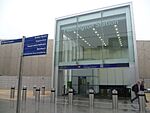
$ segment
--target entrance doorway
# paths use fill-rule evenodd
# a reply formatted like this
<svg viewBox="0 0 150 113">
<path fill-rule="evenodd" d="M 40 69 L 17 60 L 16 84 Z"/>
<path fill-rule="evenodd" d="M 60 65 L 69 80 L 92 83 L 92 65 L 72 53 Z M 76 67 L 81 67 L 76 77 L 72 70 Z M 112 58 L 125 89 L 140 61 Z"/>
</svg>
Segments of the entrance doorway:
<svg viewBox="0 0 150 113">
<path fill-rule="evenodd" d="M 78 79 L 78 94 L 81 95 L 86 95 L 87 87 L 87 80 L 85 76 L 79 76 Z"/>
</svg>

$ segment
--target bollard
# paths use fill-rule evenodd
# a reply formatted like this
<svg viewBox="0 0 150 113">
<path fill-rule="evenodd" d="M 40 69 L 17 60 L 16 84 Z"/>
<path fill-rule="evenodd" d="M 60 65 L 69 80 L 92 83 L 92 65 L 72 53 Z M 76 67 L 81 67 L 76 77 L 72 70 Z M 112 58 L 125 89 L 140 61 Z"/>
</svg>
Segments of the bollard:
<svg viewBox="0 0 150 113">
<path fill-rule="evenodd" d="M 27 93 L 27 87 L 25 86 L 23 86 L 22 93 L 22 101 L 26 101 Z"/>
<path fill-rule="evenodd" d="M 41 95 L 45 95 L 45 86 L 42 86 L 41 93 Z"/>
<path fill-rule="evenodd" d="M 114 109 L 118 109 L 118 94 L 117 90 L 114 89 L 112 92 L 112 108 Z"/>
<path fill-rule="evenodd" d="M 69 101 L 68 101 L 71 106 L 73 102 L 73 89 L 69 89 L 69 95 L 68 93 L 69 98 L 68 96 Z"/>
<path fill-rule="evenodd" d="M 40 88 L 36 88 L 35 97 L 35 112 L 38 113 L 39 113 L 40 105 Z"/>
<path fill-rule="evenodd" d="M 33 86 L 33 96 L 35 96 L 36 92 L 36 86 Z"/>
<path fill-rule="evenodd" d="M 89 89 L 89 104 L 92 108 L 94 104 L 94 90 L 93 89 Z"/>
<path fill-rule="evenodd" d="M 145 102 L 145 96 L 144 91 L 140 91 L 138 94 L 139 100 L 139 108 L 140 112 L 145 112 L 146 103 Z"/>
<path fill-rule="evenodd" d="M 51 90 L 51 102 L 55 102 L 55 89 L 53 87 Z"/>
<path fill-rule="evenodd" d="M 38 88 L 36 89 L 35 100 L 36 102 L 40 102 L 40 88 Z"/>
<path fill-rule="evenodd" d="M 11 89 L 10 94 L 10 98 L 13 98 L 14 100 L 15 94 L 15 86 L 12 86 Z"/>
</svg>

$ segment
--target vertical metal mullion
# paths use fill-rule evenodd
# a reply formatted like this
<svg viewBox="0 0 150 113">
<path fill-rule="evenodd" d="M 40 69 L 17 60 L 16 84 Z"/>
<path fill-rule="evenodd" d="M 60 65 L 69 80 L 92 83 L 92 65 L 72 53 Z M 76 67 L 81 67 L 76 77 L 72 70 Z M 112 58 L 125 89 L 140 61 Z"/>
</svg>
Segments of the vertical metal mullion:
<svg viewBox="0 0 150 113">
<path fill-rule="evenodd" d="M 78 17 L 76 17 L 77 19 L 77 24 L 76 37 L 76 62 L 78 65 Z"/>
<path fill-rule="evenodd" d="M 103 29 L 103 25 L 102 27 L 103 23 L 102 25 L 103 19 L 103 15 L 101 11 L 101 27 L 102 37 L 101 35 L 102 39 L 104 36 Z M 102 41 L 101 40 L 102 48 L 101 46 L 102 50 L 102 64 L 103 66 L 104 62 L 103 49 L 104 49 Z"/>
</svg>

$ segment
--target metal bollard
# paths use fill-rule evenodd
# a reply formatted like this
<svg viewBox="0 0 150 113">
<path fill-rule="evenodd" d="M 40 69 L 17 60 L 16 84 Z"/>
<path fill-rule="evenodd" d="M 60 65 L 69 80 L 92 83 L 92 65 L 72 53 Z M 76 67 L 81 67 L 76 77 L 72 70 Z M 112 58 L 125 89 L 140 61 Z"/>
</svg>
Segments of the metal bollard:
<svg viewBox="0 0 150 113">
<path fill-rule="evenodd" d="M 27 87 L 25 85 L 22 90 L 22 101 L 26 101 L 27 93 Z"/>
<path fill-rule="evenodd" d="M 138 94 L 139 98 L 139 108 L 140 112 L 145 112 L 145 106 L 146 108 L 145 100 L 145 96 L 144 91 L 140 91 Z"/>
<path fill-rule="evenodd" d="M 41 93 L 41 95 L 45 95 L 45 86 L 42 86 Z"/>
<path fill-rule="evenodd" d="M 89 104 L 92 108 L 94 104 L 94 90 L 93 89 L 89 89 Z"/>
<path fill-rule="evenodd" d="M 10 94 L 10 98 L 13 98 L 14 100 L 15 94 L 15 86 L 12 86 L 11 89 Z"/>
<path fill-rule="evenodd" d="M 36 89 L 35 100 L 36 102 L 40 102 L 40 88 L 38 88 Z"/>
<path fill-rule="evenodd" d="M 55 89 L 53 87 L 51 90 L 51 102 L 55 102 Z"/>
<path fill-rule="evenodd" d="M 114 109 L 118 109 L 118 94 L 117 90 L 114 89 L 112 92 L 112 108 Z"/>
<path fill-rule="evenodd" d="M 36 86 L 33 86 L 33 96 L 35 96 L 36 92 Z"/>
<path fill-rule="evenodd" d="M 68 96 L 69 101 L 68 101 L 71 106 L 73 102 L 73 89 L 69 89 L 69 95 L 68 93 L 69 98 Z"/>
</svg>

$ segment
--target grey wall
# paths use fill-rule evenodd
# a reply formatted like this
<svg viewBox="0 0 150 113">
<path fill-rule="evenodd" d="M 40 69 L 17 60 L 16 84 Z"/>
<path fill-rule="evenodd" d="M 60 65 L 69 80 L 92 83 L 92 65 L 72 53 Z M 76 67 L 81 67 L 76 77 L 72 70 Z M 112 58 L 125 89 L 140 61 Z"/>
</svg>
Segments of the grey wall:
<svg viewBox="0 0 150 113">
<path fill-rule="evenodd" d="M 145 79 L 145 83 L 146 87 L 149 87 L 150 89 L 150 41 L 137 41 L 137 49 L 138 61 L 139 71 L 139 75 L 141 79 Z"/>
<path fill-rule="evenodd" d="M 2 45 L 0 47 L 0 75 L 4 75 L 8 76 L 12 75 L 10 76 L 14 76 L 18 75 L 19 70 L 20 56 L 19 58 L 21 51 L 20 52 L 21 44 L 19 43 L 14 44 Z"/>
<path fill-rule="evenodd" d="M 24 57 L 23 70 L 23 76 L 51 76 L 52 69 L 52 65 L 53 49 L 53 40 L 49 40 L 48 42 L 48 46 L 47 55 L 35 56 L 28 57 Z"/>
<path fill-rule="evenodd" d="M 46 87 L 50 88 L 52 69 L 52 65 L 53 47 L 53 40 L 49 40 L 48 42 L 48 46 L 47 55 L 33 56 L 28 56 L 23 58 L 23 85 L 25 85 L 31 88 L 35 85 L 39 86 L 39 87 L 43 85 L 48 86 Z M 21 48 L 21 43 L 16 43 L 12 44 L 0 45 L 0 83 L 0 88 L 10 88 L 11 85 L 17 85 L 17 81 L 18 79 L 20 62 Z"/>
</svg>

